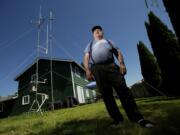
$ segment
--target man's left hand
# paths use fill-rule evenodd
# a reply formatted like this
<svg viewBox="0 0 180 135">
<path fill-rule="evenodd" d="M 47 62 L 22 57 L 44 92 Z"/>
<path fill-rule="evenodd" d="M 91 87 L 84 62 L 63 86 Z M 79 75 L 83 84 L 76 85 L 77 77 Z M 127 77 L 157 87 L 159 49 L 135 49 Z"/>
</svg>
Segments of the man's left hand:
<svg viewBox="0 0 180 135">
<path fill-rule="evenodd" d="M 121 64 L 120 67 L 120 71 L 121 75 L 125 75 L 127 73 L 126 66 L 123 64 Z"/>
</svg>

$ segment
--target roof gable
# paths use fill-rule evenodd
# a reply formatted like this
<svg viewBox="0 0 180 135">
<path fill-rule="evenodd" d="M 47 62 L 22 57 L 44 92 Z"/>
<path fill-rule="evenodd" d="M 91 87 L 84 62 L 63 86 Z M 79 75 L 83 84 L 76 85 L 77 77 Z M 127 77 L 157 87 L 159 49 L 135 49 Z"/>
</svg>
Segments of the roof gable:
<svg viewBox="0 0 180 135">
<path fill-rule="evenodd" d="M 54 61 L 65 62 L 70 63 L 74 63 L 75 64 L 83 70 L 85 71 L 85 69 L 77 62 L 73 60 L 69 59 L 62 59 L 58 58 L 54 58 L 52 59 Z M 20 77 L 28 70 L 33 66 L 36 64 L 36 60 L 34 60 L 34 62 L 28 66 L 20 73 L 13 79 L 16 81 L 17 81 L 19 77 Z M 39 60 L 39 61 L 44 60 L 49 60 L 50 62 L 51 59 L 49 58 L 44 57 L 40 57 Z"/>
</svg>

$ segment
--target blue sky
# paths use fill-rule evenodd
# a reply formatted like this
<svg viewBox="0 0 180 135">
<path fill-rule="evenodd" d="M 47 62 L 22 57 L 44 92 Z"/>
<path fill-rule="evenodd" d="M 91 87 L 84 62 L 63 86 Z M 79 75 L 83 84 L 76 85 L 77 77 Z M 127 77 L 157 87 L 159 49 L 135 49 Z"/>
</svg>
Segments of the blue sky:
<svg viewBox="0 0 180 135">
<path fill-rule="evenodd" d="M 172 26 L 166 12 L 165 11 L 161 0 L 158 0 L 161 8 L 153 7 L 147 9 L 143 0 L 12 0 L 0 0 L 0 17 L 1 15 L 0 24 L 0 59 L 1 63 L 0 68 L 0 96 L 4 96 L 15 93 L 18 88 L 17 83 L 13 79 L 26 67 L 33 62 L 35 56 L 37 33 L 31 21 L 36 19 L 37 21 L 40 3 L 43 8 L 42 10 L 43 16 L 48 16 L 50 10 L 52 10 L 55 18 L 53 25 L 53 31 L 56 41 L 53 41 L 53 57 L 60 58 L 72 58 L 80 63 L 83 58 L 83 51 L 86 46 L 92 40 L 91 30 L 90 32 L 91 27 L 98 24 L 104 28 L 105 38 L 113 40 L 121 49 L 124 57 L 128 72 L 126 76 L 127 84 L 131 85 L 142 78 L 138 54 L 137 51 L 137 44 L 139 40 L 142 40 L 151 51 L 151 48 L 144 24 L 144 21 L 147 21 L 147 13 L 151 10 L 167 24 L 171 30 Z M 42 32 L 41 37 L 41 43 L 45 43 L 45 32 Z"/>
</svg>

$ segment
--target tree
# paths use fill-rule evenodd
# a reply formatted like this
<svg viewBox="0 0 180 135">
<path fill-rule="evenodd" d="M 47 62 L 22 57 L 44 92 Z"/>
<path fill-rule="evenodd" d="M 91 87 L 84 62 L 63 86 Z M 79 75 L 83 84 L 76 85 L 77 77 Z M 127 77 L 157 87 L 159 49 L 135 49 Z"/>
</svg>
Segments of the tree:
<svg viewBox="0 0 180 135">
<path fill-rule="evenodd" d="M 178 0 L 163 0 L 163 2 L 168 13 L 173 26 L 179 41 L 180 44 L 180 16 L 178 15 L 179 13 L 179 7 L 180 7 L 178 3 Z"/>
<path fill-rule="evenodd" d="M 145 81 L 146 82 L 153 86 L 154 87 L 158 89 L 162 88 L 161 87 L 162 79 L 161 75 L 161 71 L 158 64 L 156 59 L 155 57 L 148 49 L 144 44 L 144 43 L 140 41 L 137 45 L 139 56 L 141 67 L 141 72 Z M 154 95 L 157 93 L 153 91 L 155 90 L 150 89 L 152 90 L 149 90 L 149 92 Z M 149 89 L 149 87 L 147 88 Z"/>
<path fill-rule="evenodd" d="M 156 55 L 157 61 L 161 69 L 163 81 L 163 85 L 166 90 L 166 94 L 174 96 L 175 95 L 180 95 L 180 87 L 179 83 L 180 83 L 179 79 L 180 73 L 180 46 L 179 46 L 175 36 L 172 31 L 169 30 L 165 24 L 164 25 L 162 21 L 151 12 L 148 14 L 149 18 L 149 23 L 147 22 L 145 22 L 145 24 L 147 31 L 151 44 L 155 57 Z"/>
</svg>

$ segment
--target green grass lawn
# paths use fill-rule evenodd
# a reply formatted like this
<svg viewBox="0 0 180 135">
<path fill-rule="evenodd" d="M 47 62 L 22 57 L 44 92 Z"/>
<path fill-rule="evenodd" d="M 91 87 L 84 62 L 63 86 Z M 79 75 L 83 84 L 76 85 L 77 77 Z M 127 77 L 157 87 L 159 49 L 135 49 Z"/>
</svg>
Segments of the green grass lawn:
<svg viewBox="0 0 180 135">
<path fill-rule="evenodd" d="M 180 135 L 180 99 L 169 98 L 161 97 L 157 97 L 155 98 L 144 98 L 136 99 L 140 110 L 145 118 L 157 123 L 156 127 L 152 129 L 146 129 L 139 126 L 138 124 L 128 121 L 127 117 L 118 100 L 117 101 L 120 109 L 124 116 L 125 120 L 123 124 L 120 127 L 116 128 L 109 127 L 108 125 L 111 121 L 107 113 L 103 102 L 101 102 L 85 105 L 80 106 L 68 109 L 64 109 L 53 111 L 48 112 L 44 112 L 44 116 L 42 116 L 38 113 L 39 114 L 29 114 L 31 115 L 24 114 L 19 116 L 11 117 L 3 119 L 0 119 L 0 135 L 44 135 Z"/>
</svg>

